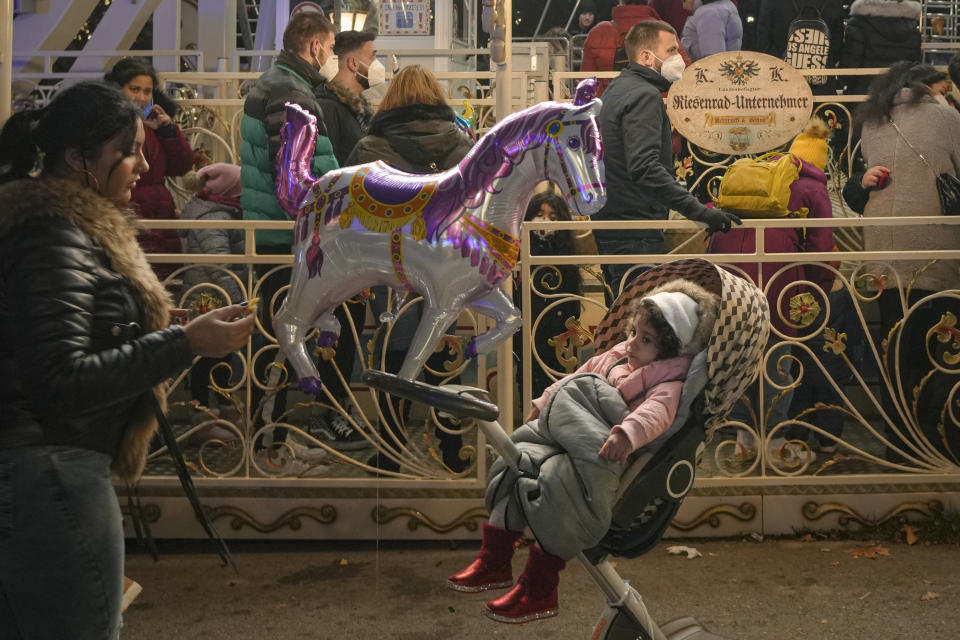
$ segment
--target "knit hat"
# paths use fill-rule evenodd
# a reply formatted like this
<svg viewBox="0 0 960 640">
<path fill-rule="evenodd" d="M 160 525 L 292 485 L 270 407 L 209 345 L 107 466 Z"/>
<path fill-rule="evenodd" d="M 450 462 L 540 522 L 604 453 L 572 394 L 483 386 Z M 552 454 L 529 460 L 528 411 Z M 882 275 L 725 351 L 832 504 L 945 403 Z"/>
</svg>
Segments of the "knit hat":
<svg viewBox="0 0 960 640">
<path fill-rule="evenodd" d="M 828 152 L 827 139 L 830 133 L 828 126 L 819 117 L 812 117 L 808 122 L 802 133 L 795 138 L 789 149 L 790 153 L 815 166 L 821 170 L 825 170 Z"/>
<path fill-rule="evenodd" d="M 212 193 L 229 197 L 239 197 L 241 193 L 241 166 L 224 163 L 215 163 L 204 167 L 197 171 L 197 175 L 203 182 L 204 188 Z"/>
<path fill-rule="evenodd" d="M 686 294 L 674 291 L 661 292 L 645 297 L 656 305 L 681 342 L 681 349 L 687 347 L 694 337 L 699 323 L 699 305 L 695 300 Z"/>
</svg>

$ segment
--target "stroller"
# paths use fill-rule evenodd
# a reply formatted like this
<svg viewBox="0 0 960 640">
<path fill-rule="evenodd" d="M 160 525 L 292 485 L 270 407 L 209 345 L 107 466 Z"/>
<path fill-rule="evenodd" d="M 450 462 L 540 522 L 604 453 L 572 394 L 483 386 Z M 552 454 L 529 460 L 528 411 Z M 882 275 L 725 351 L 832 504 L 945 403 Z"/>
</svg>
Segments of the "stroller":
<svg viewBox="0 0 960 640">
<path fill-rule="evenodd" d="M 607 556 L 636 557 L 652 549 L 660 540 L 694 482 L 696 466 L 705 444 L 756 375 L 769 332 L 769 311 L 765 297 L 752 283 L 732 275 L 704 259 L 687 259 L 653 267 L 631 282 L 611 307 L 594 334 L 595 353 L 601 353 L 622 340 L 622 330 L 632 300 L 663 283 L 680 277 L 694 282 L 720 297 L 719 313 L 708 347 L 695 356 L 682 390 L 680 404 L 674 423 L 664 434 L 635 453 L 621 478 L 609 531 L 595 547 L 582 551 L 577 557 L 602 592 L 608 604 L 591 637 L 597 640 L 724 640 L 705 630 L 694 618 L 683 617 L 658 626 L 650 616 L 638 592 L 618 575 Z M 431 404 L 451 414 L 476 418 L 487 439 L 516 473 L 529 476 L 537 470 L 525 469 L 517 447 L 498 423 L 499 408 L 481 399 L 486 392 L 474 388 L 450 385 L 442 388 L 402 380 L 382 372 L 366 371 L 363 378 L 368 384 L 385 392 Z"/>
</svg>

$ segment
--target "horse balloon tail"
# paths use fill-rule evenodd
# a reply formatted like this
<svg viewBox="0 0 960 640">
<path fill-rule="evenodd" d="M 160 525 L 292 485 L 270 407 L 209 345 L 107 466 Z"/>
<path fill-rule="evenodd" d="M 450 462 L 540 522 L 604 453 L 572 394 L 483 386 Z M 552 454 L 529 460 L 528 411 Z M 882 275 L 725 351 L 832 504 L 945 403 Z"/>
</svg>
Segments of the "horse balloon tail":
<svg viewBox="0 0 960 640">
<path fill-rule="evenodd" d="M 319 179 L 311 174 L 311 165 L 317 133 L 316 117 L 295 103 L 285 102 L 286 121 L 281 130 L 281 147 L 276 158 L 276 192 L 279 203 L 292 219 L 296 217 L 312 187 Z"/>
</svg>

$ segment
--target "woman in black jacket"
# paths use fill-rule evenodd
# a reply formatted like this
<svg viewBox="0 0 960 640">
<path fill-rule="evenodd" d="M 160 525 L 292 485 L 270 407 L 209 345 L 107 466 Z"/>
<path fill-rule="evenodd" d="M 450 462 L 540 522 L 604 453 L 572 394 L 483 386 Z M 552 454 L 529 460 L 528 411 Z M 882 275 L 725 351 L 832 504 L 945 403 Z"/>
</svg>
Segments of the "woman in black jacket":
<svg viewBox="0 0 960 640">
<path fill-rule="evenodd" d="M 408 172 L 427 173 L 443 171 L 456 165 L 472 147 L 473 143 L 457 126 L 453 110 L 446 103 L 446 97 L 432 73 L 418 64 L 403 68 L 393 79 L 371 123 L 369 134 L 360 139 L 345 164 L 352 165 L 381 160 Z M 393 372 L 399 370 L 420 318 L 420 304 L 397 317 L 391 325 L 390 339 L 383 357 L 385 370 Z M 386 444 L 398 451 L 407 443 L 404 424 L 410 408 L 397 401 L 391 406 L 384 402 L 380 403 L 382 413 L 388 422 L 389 435 Z M 466 464 L 459 456 L 461 438 L 437 429 L 443 462 L 452 471 L 461 472 Z M 374 287 L 372 306 L 375 317 L 379 318 L 387 309 L 387 287 Z M 448 356 L 438 353 L 426 362 L 425 372 L 430 383 L 437 384 L 443 379 L 432 375 L 431 370 L 444 370 L 438 363 Z M 391 457 L 376 455 L 367 464 L 390 471 L 397 471 L 400 465 Z M 377 353 L 381 352 L 383 345 L 377 344 Z M 379 366 L 381 360 L 375 359 L 375 366 Z"/>
<path fill-rule="evenodd" d="M 183 327 L 169 325 L 170 299 L 137 246 L 135 216 L 127 209 L 135 183 L 148 167 L 142 151 L 144 132 L 138 109 L 117 89 L 103 82 L 82 82 L 58 93 L 46 108 L 15 113 L 0 131 L 0 408 L 0 627 L 3 637 L 94 639 L 116 638 L 119 630 L 123 569 L 123 535 L 119 505 L 109 475 L 130 483 L 141 474 L 156 422 L 154 408 L 165 405 L 164 381 L 190 365 L 195 355 L 221 357 L 245 344 L 251 332 L 253 317 L 230 323 L 229 318 L 244 314 L 245 306 L 232 305 L 201 317 Z"/>
</svg>

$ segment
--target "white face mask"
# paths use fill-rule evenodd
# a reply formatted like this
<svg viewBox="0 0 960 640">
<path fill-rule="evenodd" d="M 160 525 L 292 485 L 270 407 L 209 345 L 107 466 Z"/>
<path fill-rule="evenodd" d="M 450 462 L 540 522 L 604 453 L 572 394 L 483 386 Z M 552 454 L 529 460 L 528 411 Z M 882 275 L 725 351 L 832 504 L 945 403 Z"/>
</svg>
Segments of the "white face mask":
<svg viewBox="0 0 960 640">
<path fill-rule="evenodd" d="M 315 61 L 318 65 L 318 71 L 322 77 L 329 81 L 333 79 L 338 74 L 338 64 L 336 56 L 330 55 L 322 65 L 320 62 L 318 57 L 314 56 Z"/>
<path fill-rule="evenodd" d="M 651 52 L 656 59 L 662 63 L 660 73 L 666 80 L 672 83 L 677 81 L 681 78 L 686 65 L 680 53 L 673 54 L 666 59 L 662 60 Z"/>
<path fill-rule="evenodd" d="M 950 106 L 948 101 L 945 95 L 939 94 L 937 94 L 933 96 L 935 101 L 945 106 Z"/>
<path fill-rule="evenodd" d="M 374 61 L 369 64 L 367 70 L 367 75 L 364 75 L 357 72 L 357 75 L 362 79 L 361 84 L 367 83 L 365 89 L 369 89 L 380 85 L 385 82 L 385 67 L 378 59 L 374 59 Z"/>
</svg>

